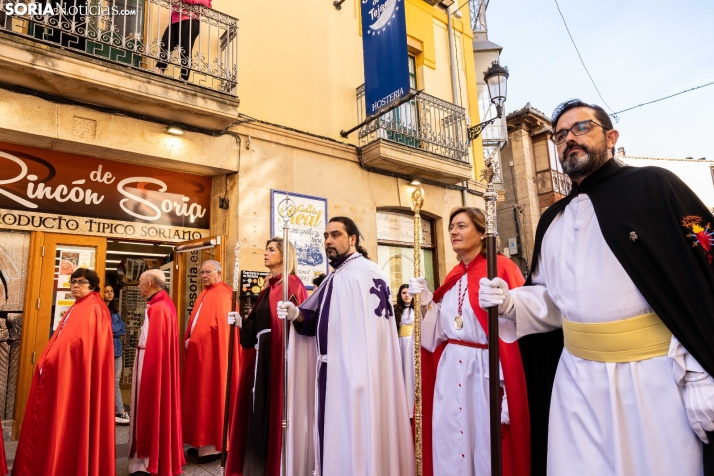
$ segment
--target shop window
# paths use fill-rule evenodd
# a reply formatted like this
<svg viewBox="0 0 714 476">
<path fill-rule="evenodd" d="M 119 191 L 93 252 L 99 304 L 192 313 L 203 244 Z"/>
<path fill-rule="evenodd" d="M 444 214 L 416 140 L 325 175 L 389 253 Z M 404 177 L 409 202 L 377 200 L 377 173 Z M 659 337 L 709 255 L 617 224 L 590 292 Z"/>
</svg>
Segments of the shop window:
<svg viewBox="0 0 714 476">
<path fill-rule="evenodd" d="M 389 280 L 389 285 L 392 292 L 392 297 L 396 302 L 396 294 L 400 286 L 408 283 L 410 277 L 415 276 L 413 243 L 414 231 L 413 215 L 398 212 L 385 211 L 377 213 L 378 263 Z M 433 221 L 422 216 L 422 245 L 420 254 L 421 268 L 421 275 L 425 277 L 430 290 L 434 290 L 437 281 L 435 244 L 433 240 Z"/>
</svg>

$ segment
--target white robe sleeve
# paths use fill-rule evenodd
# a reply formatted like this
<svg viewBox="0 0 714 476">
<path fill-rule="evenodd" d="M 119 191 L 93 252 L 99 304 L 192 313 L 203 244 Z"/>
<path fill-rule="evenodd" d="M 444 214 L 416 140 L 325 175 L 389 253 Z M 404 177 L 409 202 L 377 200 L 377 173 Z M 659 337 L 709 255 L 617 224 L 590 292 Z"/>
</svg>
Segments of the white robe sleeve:
<svg viewBox="0 0 714 476">
<path fill-rule="evenodd" d="M 510 291 L 514 304 L 513 310 L 509 314 L 499 317 L 499 334 L 502 340 L 509 343 L 529 334 L 548 332 L 562 327 L 562 314 L 551 298 L 545 286 L 545 279 L 535 270 L 532 275 L 532 285 L 517 288 Z"/>
<path fill-rule="evenodd" d="M 714 431 L 714 380 L 673 335 L 672 337 L 668 357 L 673 361 L 673 375 L 677 384 L 683 388 L 683 398 L 687 415 L 692 428 L 697 435 L 705 444 L 709 443 L 706 432 Z"/>
<path fill-rule="evenodd" d="M 441 324 L 440 313 L 440 304 L 432 301 L 428 306 L 421 308 L 423 317 L 421 332 L 421 343 L 423 348 L 430 352 L 433 352 L 439 344 L 447 340 L 447 337 Z"/>
</svg>

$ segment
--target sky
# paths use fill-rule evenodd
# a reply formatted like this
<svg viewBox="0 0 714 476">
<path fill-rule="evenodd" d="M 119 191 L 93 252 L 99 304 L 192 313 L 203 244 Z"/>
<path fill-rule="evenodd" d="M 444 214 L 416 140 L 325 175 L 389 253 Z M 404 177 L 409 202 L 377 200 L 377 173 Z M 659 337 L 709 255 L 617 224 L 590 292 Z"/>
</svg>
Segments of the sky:
<svg viewBox="0 0 714 476">
<path fill-rule="evenodd" d="M 510 112 L 522 108 L 527 102 L 550 117 L 555 106 L 566 99 L 577 98 L 603 106 L 610 113 L 714 81 L 714 0 L 558 0 L 562 12 L 585 63 L 608 107 L 598 95 L 578 57 L 553 0 L 491 0 L 487 11 L 488 39 L 502 46 L 501 64 L 508 66 L 510 72 L 506 110 Z M 714 161 L 714 84 L 707 87 L 620 114 L 615 127 L 621 133 L 617 146 L 625 148 L 627 155 L 666 158 L 704 157 Z M 701 165 L 687 168 L 679 164 L 672 169 L 702 197 L 714 183 L 701 180 Z M 657 165 L 669 168 L 673 163 L 657 161 Z M 714 206 L 714 190 L 712 196 L 708 206 Z"/>
</svg>

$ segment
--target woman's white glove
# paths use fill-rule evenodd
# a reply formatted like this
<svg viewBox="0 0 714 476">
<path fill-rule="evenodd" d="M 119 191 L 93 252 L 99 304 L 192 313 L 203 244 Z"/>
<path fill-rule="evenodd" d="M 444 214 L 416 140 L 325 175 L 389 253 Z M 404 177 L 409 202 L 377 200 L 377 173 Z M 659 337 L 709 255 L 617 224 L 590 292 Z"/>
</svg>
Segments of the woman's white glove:
<svg viewBox="0 0 714 476">
<path fill-rule="evenodd" d="M 409 284 L 408 293 L 413 296 L 420 294 L 420 306 L 426 306 L 432 302 L 433 298 L 433 293 L 430 292 L 428 288 L 427 283 L 424 277 L 415 278 L 413 277 L 409 279 Z"/>
<path fill-rule="evenodd" d="M 299 308 L 295 306 L 292 302 L 288 301 L 287 302 L 279 301 L 277 305 L 277 315 L 279 319 L 286 319 L 291 322 L 296 320 L 299 316 L 300 312 Z"/>
<path fill-rule="evenodd" d="M 229 312 L 227 315 L 227 321 L 228 325 L 232 325 L 238 327 L 238 328 L 242 328 L 242 319 L 239 312 Z"/>
<path fill-rule="evenodd" d="M 492 280 L 485 278 L 481 278 L 479 282 L 480 286 L 479 291 L 479 305 L 482 309 L 486 310 L 490 307 L 498 306 L 498 311 L 500 315 L 507 315 L 512 312 L 514 305 L 513 300 L 509 291 L 508 284 L 502 279 L 497 277 Z"/>
</svg>

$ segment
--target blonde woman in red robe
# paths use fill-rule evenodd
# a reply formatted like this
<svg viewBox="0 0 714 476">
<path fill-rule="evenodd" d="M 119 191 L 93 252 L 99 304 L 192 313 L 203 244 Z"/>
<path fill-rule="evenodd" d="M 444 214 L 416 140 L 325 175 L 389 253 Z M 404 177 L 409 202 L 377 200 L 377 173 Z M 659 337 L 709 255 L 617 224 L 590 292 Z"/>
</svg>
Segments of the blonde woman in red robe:
<svg viewBox="0 0 714 476">
<path fill-rule="evenodd" d="M 251 313 L 244 319 L 236 313 L 230 313 L 229 322 L 240 327 L 240 341 L 243 352 L 241 359 L 238 396 L 232 416 L 231 434 L 225 474 L 232 476 L 279 476 L 281 461 L 284 359 L 282 355 L 283 321 L 277 318 L 277 303 L 282 300 L 284 246 L 282 238 L 274 237 L 267 242 L 264 254 L 264 264 L 271 272 L 268 286 L 260 293 Z M 297 262 L 293 246 L 289 243 L 288 260 L 288 297 L 297 306 L 308 297 L 305 288 L 296 274 Z"/>
<path fill-rule="evenodd" d="M 78 268 L 71 276 L 70 287 L 75 303 L 63 316 L 36 364 L 13 468 L 13 476 L 42 476 L 65 475 L 110 476 L 115 474 L 114 369 L 114 352 L 111 319 L 108 309 L 99 293 L 99 278 L 93 270 Z"/>
<path fill-rule="evenodd" d="M 457 254 L 460 262 L 447 276 L 443 285 L 432 294 L 427 288 L 424 278 L 411 278 L 409 291 L 411 295 L 420 294 L 423 318 L 422 329 L 422 347 L 426 350 L 423 367 L 424 432 L 424 474 L 439 476 L 457 475 L 470 476 L 490 474 L 490 456 L 488 366 L 487 313 L 478 306 L 479 279 L 487 276 L 484 211 L 476 208 L 465 207 L 454 210 L 450 216 L 449 232 L 453 251 Z M 524 374 L 518 345 L 499 342 L 499 353 L 502 375 L 495 377 L 501 380 L 501 415 L 503 476 L 528 476 L 530 472 L 530 457 L 529 418 Z M 510 288 L 522 286 L 524 279 L 518 267 L 504 255 L 498 255 L 497 264 L 498 275 L 508 283 Z"/>
<path fill-rule="evenodd" d="M 197 298 L 184 335 L 184 360 L 182 384 L 182 408 L 183 442 L 193 447 L 188 450 L 189 455 L 197 456 L 199 465 L 220 459 L 222 448 L 222 435 L 225 405 L 229 338 L 234 328 L 226 323 L 226 314 L 231 311 L 232 288 L 222 280 L 222 268 L 219 262 L 214 260 L 207 260 L 201 265 L 200 276 L 204 289 Z M 234 352 L 232 385 L 231 396 L 236 394 L 239 360 L 239 352 Z"/>
</svg>

